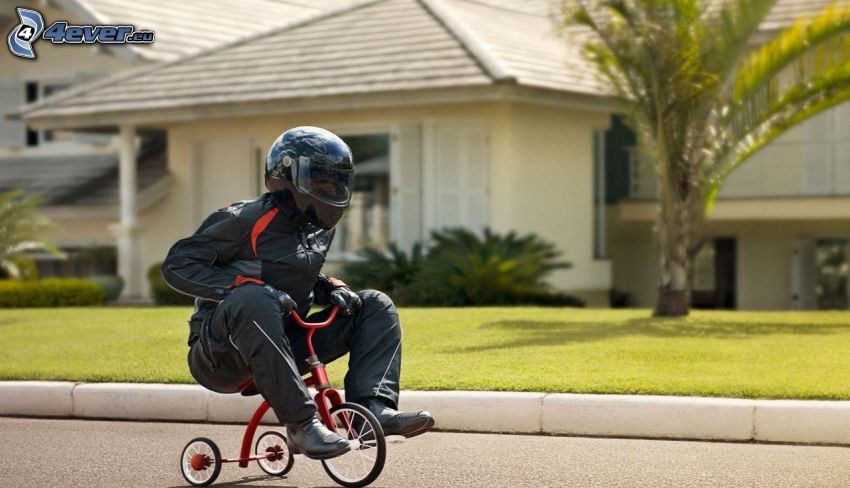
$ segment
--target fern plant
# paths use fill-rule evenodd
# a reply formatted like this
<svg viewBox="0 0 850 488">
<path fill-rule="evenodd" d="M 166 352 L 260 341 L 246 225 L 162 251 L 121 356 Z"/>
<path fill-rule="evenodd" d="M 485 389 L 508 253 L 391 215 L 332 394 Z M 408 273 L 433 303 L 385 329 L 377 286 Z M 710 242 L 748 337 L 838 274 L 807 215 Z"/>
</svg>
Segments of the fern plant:
<svg viewBox="0 0 850 488">
<path fill-rule="evenodd" d="M 342 279 L 354 289 L 374 288 L 391 293 L 415 280 L 421 268 L 423 256 L 421 243 L 416 243 L 413 248 L 410 257 L 393 243 L 385 251 L 372 247 L 367 247 L 359 253 L 360 260 L 346 263 L 342 272 Z"/>
<path fill-rule="evenodd" d="M 424 263 L 419 279 L 422 284 L 439 292 L 444 303 L 454 305 L 493 304 L 507 304 L 520 302 L 526 297 L 542 295 L 550 291 L 544 279 L 554 270 L 568 268 L 571 264 L 557 260 L 560 254 L 553 245 L 532 234 L 520 236 L 513 232 L 503 235 L 494 234 L 488 228 L 481 237 L 466 229 L 458 228 L 432 232 L 431 237 L 433 244 Z"/>
</svg>

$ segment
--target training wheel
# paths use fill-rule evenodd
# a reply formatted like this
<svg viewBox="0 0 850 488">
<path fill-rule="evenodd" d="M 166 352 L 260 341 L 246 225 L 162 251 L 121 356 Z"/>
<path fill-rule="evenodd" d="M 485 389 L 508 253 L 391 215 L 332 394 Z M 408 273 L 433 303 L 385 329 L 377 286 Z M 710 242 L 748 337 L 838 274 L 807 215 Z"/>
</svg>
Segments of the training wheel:
<svg viewBox="0 0 850 488">
<path fill-rule="evenodd" d="M 266 473 L 273 476 L 283 476 L 292 468 L 294 461 L 294 457 L 292 452 L 287 446 L 287 441 L 284 435 L 276 431 L 266 431 L 258 439 L 255 445 L 255 455 L 260 455 L 267 454 L 269 458 L 257 460 L 257 462 L 261 469 Z"/>
<path fill-rule="evenodd" d="M 219 474 L 221 469 L 221 456 L 220 451 L 214 442 L 209 439 L 201 437 L 190 440 L 185 447 L 181 455 L 181 473 L 188 483 L 193 486 L 207 486 L 213 483 Z"/>
</svg>

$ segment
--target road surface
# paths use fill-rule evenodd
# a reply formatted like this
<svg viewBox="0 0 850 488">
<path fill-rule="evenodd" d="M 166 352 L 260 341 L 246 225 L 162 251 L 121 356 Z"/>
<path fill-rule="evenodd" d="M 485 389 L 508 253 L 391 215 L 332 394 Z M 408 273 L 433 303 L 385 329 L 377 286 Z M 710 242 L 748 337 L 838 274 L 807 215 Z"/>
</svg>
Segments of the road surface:
<svg viewBox="0 0 850 488">
<path fill-rule="evenodd" d="M 702 442 L 693 442 L 487 434 L 431 433 L 400 444 L 390 444 L 386 467 L 374 487 L 683 487 L 850 487 L 850 448 Z M 237 425 L 0 418 L 0 488 L 185 487 L 177 461 L 185 443 L 195 436 L 211 437 L 220 447 L 224 457 L 236 456 L 243 428 Z M 335 487 L 318 462 L 296 456 L 295 466 L 285 479 L 265 476 L 255 464 L 244 470 L 233 464 L 225 464 L 215 486 L 248 487 Z"/>
</svg>

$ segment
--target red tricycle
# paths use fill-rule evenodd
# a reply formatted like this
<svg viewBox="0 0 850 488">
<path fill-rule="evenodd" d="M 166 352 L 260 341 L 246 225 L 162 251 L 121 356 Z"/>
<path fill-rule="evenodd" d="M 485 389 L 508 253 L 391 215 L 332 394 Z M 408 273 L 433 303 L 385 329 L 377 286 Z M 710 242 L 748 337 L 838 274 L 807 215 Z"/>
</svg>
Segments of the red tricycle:
<svg viewBox="0 0 850 488">
<path fill-rule="evenodd" d="M 307 330 L 306 338 L 309 354 L 307 361 L 310 367 L 310 375 L 304 380 L 307 386 L 316 388 L 315 400 L 320 418 L 327 427 L 348 439 L 352 449 L 340 456 L 321 461 L 325 470 L 334 481 L 345 487 L 364 487 L 378 478 L 384 466 L 386 454 L 386 442 L 382 428 L 373 414 L 361 405 L 342 401 L 340 394 L 330 386 L 325 366 L 317 357 L 312 342 L 314 331 L 331 325 L 339 310 L 335 305 L 326 320 L 319 323 L 306 323 L 293 311 L 290 316 L 297 324 Z M 271 430 L 261 434 L 254 445 L 254 454 L 249 453 L 257 426 L 271 405 L 264 400 L 256 410 L 245 431 L 239 457 L 231 459 L 222 458 L 219 448 L 211 439 L 200 437 L 191 440 L 183 450 L 180 460 L 182 475 L 191 486 L 206 486 L 212 484 L 219 474 L 223 463 L 238 463 L 239 467 L 246 468 L 251 461 L 256 461 L 264 472 L 273 476 L 284 476 L 292 467 L 295 459 L 283 433 Z M 241 393 L 246 396 L 259 394 L 252 380 L 241 386 Z"/>
</svg>

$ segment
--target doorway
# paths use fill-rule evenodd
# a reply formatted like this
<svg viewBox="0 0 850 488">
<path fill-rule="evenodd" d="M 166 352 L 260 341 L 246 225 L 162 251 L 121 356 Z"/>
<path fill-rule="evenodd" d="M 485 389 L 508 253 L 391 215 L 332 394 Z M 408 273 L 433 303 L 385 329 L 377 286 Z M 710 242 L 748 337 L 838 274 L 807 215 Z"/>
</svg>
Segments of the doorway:
<svg viewBox="0 0 850 488">
<path fill-rule="evenodd" d="M 737 245 L 735 237 L 707 239 L 702 248 L 696 257 L 693 264 L 694 270 L 692 288 L 692 304 L 693 308 L 712 309 L 735 309 L 737 305 L 737 289 L 736 285 L 737 267 Z"/>
<path fill-rule="evenodd" d="M 842 239 L 819 239 L 816 244 L 816 274 L 815 291 L 818 310 L 848 310 L 848 279 L 848 240 Z"/>
</svg>

